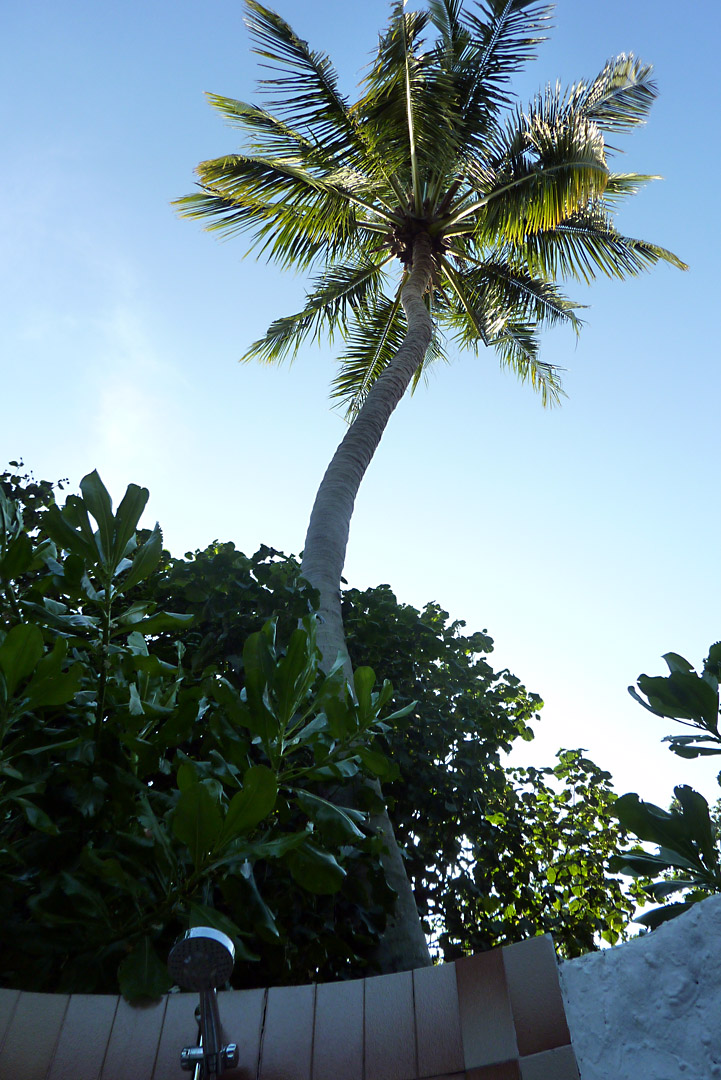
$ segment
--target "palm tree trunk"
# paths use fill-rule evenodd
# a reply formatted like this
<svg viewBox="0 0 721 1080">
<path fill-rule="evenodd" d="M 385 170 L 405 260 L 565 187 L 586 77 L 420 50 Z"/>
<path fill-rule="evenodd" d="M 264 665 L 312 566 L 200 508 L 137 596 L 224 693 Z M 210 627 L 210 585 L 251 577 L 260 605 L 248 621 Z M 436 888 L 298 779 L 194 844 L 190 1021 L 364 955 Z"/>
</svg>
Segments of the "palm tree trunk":
<svg viewBox="0 0 721 1080">
<path fill-rule="evenodd" d="M 414 243 L 411 271 L 402 290 L 401 301 L 407 319 L 408 329 L 396 356 L 373 385 L 362 407 L 335 453 L 320 485 L 310 518 L 302 562 L 302 574 L 320 593 L 319 623 L 317 637 L 326 671 L 341 653 L 348 678 L 352 678 L 342 619 L 340 585 L 355 499 L 362 480 L 392 413 L 404 394 L 430 343 L 433 324 L 422 298 L 430 281 L 433 267 L 430 239 L 426 234 L 419 234 Z M 389 922 L 375 958 L 384 972 L 406 970 L 431 964 L 430 956 L 410 885 L 388 815 L 385 811 L 372 817 L 371 824 L 384 839 L 387 852 L 382 859 L 387 881 L 398 894 L 394 915 Z"/>
</svg>

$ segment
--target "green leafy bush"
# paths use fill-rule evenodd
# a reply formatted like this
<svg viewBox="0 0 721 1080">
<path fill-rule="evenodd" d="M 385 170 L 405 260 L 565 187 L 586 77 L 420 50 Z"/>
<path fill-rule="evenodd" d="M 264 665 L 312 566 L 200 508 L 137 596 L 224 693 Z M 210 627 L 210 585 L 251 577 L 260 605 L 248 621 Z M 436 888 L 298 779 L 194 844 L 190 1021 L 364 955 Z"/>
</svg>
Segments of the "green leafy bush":
<svg viewBox="0 0 721 1080">
<path fill-rule="evenodd" d="M 517 738 L 527 739 L 542 702 L 507 671 L 494 672 L 487 658 L 493 644 L 486 632 L 467 635 L 436 603 L 420 611 L 398 602 L 388 586 L 344 594 L 344 616 L 356 674 L 352 693 L 338 670 L 322 675 L 314 645 L 316 593 L 300 577 L 297 562 L 266 546 L 250 558 L 225 542 L 175 560 L 163 550 L 160 529 L 136 530 L 149 493 L 131 484 L 116 512 L 96 473 L 59 508 L 52 485 L 23 477 L 18 470 L 0 476 L 0 913 L 8 933 L 0 968 L 3 983 L 34 990 L 115 991 L 118 985 L 131 1000 L 159 994 L 169 985 L 164 960 L 175 936 L 190 924 L 212 924 L 233 936 L 238 954 L 233 984 L 247 986 L 353 977 L 365 973 L 394 902 L 381 868 L 379 842 L 367 824 L 378 798 L 363 780 L 379 777 L 435 954 L 446 959 L 551 930 L 565 956 L 622 936 L 635 905 L 608 867 L 624 836 L 612 813 L 610 778 L 578 751 L 564 751 L 554 769 L 506 770 L 500 759 Z M 392 678 L 376 690 L 373 668 Z"/>
<path fill-rule="evenodd" d="M 293 630 L 282 648 L 272 620 L 246 638 L 239 658 L 242 675 L 207 664 L 191 678 L 183 662 L 185 646 L 176 641 L 172 660 L 156 648 L 192 626 L 194 614 L 165 610 L 138 589 L 162 561 L 162 538 L 158 526 L 139 541 L 136 528 L 149 492 L 131 484 L 116 513 L 97 473 L 91 473 L 61 509 L 51 499 L 34 532 L 26 529 L 20 503 L 0 490 L 2 599 L 0 641 L 0 914 L 7 937 L 1 960 L 3 981 L 22 988 L 85 991 L 121 989 L 130 999 L 157 994 L 169 986 L 163 959 L 176 935 L 189 924 L 206 923 L 230 933 L 241 960 L 257 961 L 261 942 L 276 942 L 276 969 L 258 979 L 297 977 L 299 963 L 342 967 L 359 959 L 353 931 L 361 947 L 378 934 L 391 901 L 381 879 L 376 839 L 368 835 L 364 810 L 345 808 L 336 793 L 351 777 L 392 774 L 392 767 L 373 740 L 398 714 L 379 719 L 393 692 L 389 683 L 374 692 L 375 676 L 368 667 L 356 670 L 354 694 L 338 669 L 325 676 L 319 670 L 312 614 Z M 316 951 L 299 945 L 263 897 L 270 880 L 274 890 L 302 896 L 308 932 L 315 935 Z M 331 911 L 347 920 L 349 932 L 331 947 Z M 347 890 L 348 864 L 365 865 Z"/>
<path fill-rule="evenodd" d="M 721 891 L 721 874 L 719 836 L 705 798 L 686 784 L 674 788 L 675 804 L 668 811 L 640 799 L 636 793 L 628 793 L 617 800 L 613 811 L 625 829 L 641 841 L 657 845 L 657 852 L 649 852 L 639 846 L 612 859 L 613 869 L 633 876 L 657 879 L 644 882 L 644 899 L 659 902 L 680 894 L 682 899 L 671 900 L 641 915 L 637 921 L 652 929 L 687 910 L 692 904 Z M 663 656 L 669 669 L 669 676 L 638 676 L 638 689 L 629 686 L 630 695 L 654 715 L 675 720 L 696 730 L 694 734 L 665 736 L 671 751 L 684 758 L 721 754 L 721 735 L 718 728 L 719 712 L 719 675 L 721 667 L 721 642 L 712 645 L 699 675 L 685 658 L 673 652 Z"/>
</svg>

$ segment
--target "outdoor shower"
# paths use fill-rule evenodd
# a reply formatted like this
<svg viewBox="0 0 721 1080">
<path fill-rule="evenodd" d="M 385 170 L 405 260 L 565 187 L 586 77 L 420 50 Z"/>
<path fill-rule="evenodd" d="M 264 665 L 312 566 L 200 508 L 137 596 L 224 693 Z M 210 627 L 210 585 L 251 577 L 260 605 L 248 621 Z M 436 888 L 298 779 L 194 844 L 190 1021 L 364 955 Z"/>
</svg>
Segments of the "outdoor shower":
<svg viewBox="0 0 721 1080">
<path fill-rule="evenodd" d="M 217 930 L 203 926 L 190 929 L 173 945 L 168 958 L 168 970 L 172 979 L 185 989 L 199 992 L 200 998 L 198 1013 L 200 1036 L 198 1045 L 183 1048 L 180 1056 L 181 1068 L 186 1071 L 195 1070 L 194 1080 L 214 1080 L 226 1070 L 237 1066 L 239 1055 L 238 1046 L 234 1042 L 223 1046 L 216 988 L 228 982 L 234 966 L 234 947 L 230 937 Z"/>
</svg>

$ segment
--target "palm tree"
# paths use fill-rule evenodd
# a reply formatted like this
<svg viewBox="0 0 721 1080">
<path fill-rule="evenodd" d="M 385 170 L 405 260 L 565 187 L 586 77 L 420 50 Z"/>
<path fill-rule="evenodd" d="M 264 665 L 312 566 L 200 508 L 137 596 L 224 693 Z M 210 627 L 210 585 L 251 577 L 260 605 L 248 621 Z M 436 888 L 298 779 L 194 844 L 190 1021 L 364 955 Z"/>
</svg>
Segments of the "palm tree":
<svg viewBox="0 0 721 1080">
<path fill-rule="evenodd" d="M 324 475 L 313 508 L 304 547 L 302 573 L 320 591 L 319 643 L 327 665 L 346 654 L 340 603 L 340 584 L 355 496 L 393 410 L 409 386 L 415 387 L 429 364 L 444 356 L 452 343 L 478 351 L 483 345 L 552 404 L 562 392 L 556 368 L 539 359 L 538 338 L 543 326 L 565 323 L 578 332 L 577 306 L 562 293 L 558 280 L 632 276 L 661 260 L 686 268 L 675 255 L 656 245 L 619 234 L 612 225 L 614 208 L 652 176 L 610 172 L 606 135 L 617 136 L 643 123 L 656 93 L 650 67 L 626 54 L 608 62 L 595 80 L 547 88 L 525 109 L 518 107 L 507 83 L 534 53 L 550 17 L 550 8 L 533 0 L 486 0 L 465 11 L 461 0 L 427 0 L 427 10 L 411 12 L 397 1 L 355 104 L 344 98 L 328 56 L 312 50 L 281 17 L 254 0 L 246 0 L 248 28 L 269 75 L 260 82 L 268 107 L 210 95 L 211 104 L 247 136 L 243 152 L 199 164 L 200 191 L 177 201 L 181 213 L 225 234 L 249 232 L 252 248 L 281 265 L 311 270 L 315 274 L 303 310 L 273 322 L 264 337 L 252 344 L 243 358 L 274 362 L 294 356 L 307 341 L 335 335 L 342 341 L 333 393 L 346 407 L 349 426 Z"/>
</svg>

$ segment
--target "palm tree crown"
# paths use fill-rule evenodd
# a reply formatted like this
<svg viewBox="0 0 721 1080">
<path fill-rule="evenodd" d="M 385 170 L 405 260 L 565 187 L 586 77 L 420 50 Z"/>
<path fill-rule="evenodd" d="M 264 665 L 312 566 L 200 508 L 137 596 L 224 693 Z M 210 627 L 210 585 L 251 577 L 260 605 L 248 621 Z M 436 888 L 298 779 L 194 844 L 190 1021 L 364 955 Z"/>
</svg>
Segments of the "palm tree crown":
<svg viewBox="0 0 721 1080">
<path fill-rule="evenodd" d="M 272 76 L 261 80 L 269 108 L 211 95 L 210 102 L 247 135 L 247 152 L 204 162 L 198 168 L 202 191 L 177 201 L 181 212 L 227 234 L 248 230 L 254 245 L 271 260 L 317 272 L 303 311 L 276 320 L 244 356 L 272 362 L 294 355 L 306 340 L 337 333 L 343 341 L 333 392 L 355 417 L 371 386 L 394 357 L 407 329 L 400 294 L 411 264 L 414 238 L 423 233 L 430 239 L 434 269 L 424 297 L 434 324 L 431 342 L 412 379 L 415 386 L 426 364 L 445 355 L 450 338 L 467 347 L 492 346 L 503 361 L 553 402 L 561 391 L 556 369 L 538 359 L 538 333 L 543 324 L 565 323 L 578 330 L 576 307 L 555 284 L 558 279 L 632 275 L 663 259 L 683 269 L 684 263 L 662 247 L 618 234 L 611 219 L 617 203 L 652 177 L 609 171 L 606 134 L 621 134 L 644 122 L 656 93 L 650 67 L 625 54 L 609 61 L 593 81 L 546 88 L 526 109 L 515 106 L 507 85 L 511 75 L 535 54 L 551 10 L 531 0 L 491 0 L 466 13 L 460 0 L 429 0 L 427 11 L 410 13 L 398 2 L 355 104 L 344 99 L 328 57 L 309 48 L 282 18 L 254 0 L 247 0 L 249 29 Z"/>
</svg>

